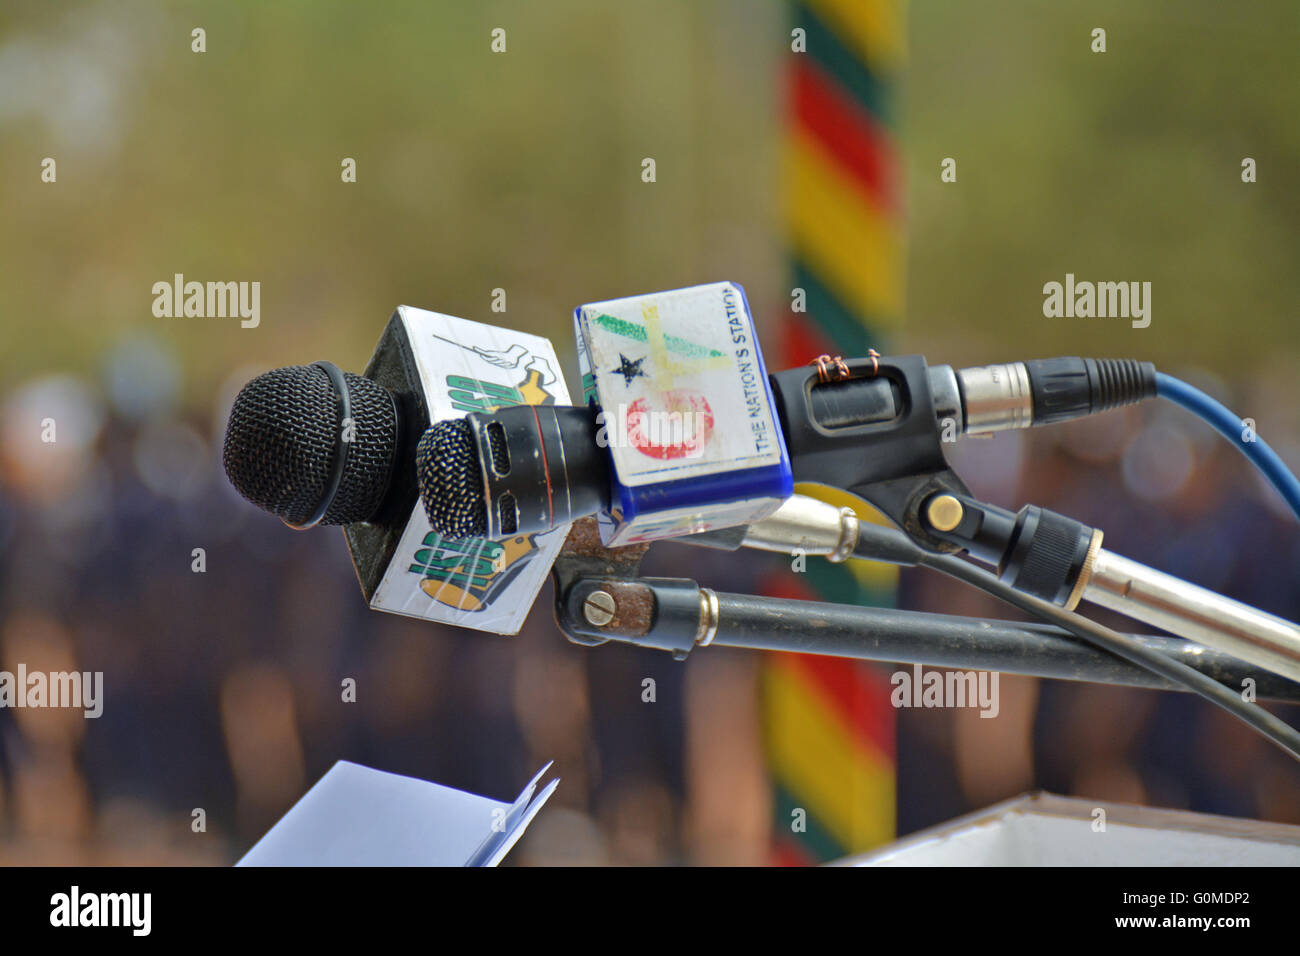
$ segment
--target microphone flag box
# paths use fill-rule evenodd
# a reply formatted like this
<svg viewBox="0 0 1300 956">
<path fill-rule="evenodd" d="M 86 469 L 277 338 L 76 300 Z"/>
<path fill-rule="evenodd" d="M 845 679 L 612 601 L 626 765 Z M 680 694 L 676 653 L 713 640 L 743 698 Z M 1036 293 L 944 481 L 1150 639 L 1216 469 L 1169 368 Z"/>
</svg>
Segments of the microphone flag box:
<svg viewBox="0 0 1300 956">
<path fill-rule="evenodd" d="M 599 516 L 602 540 L 609 547 L 755 522 L 771 514 L 792 492 L 791 468 L 744 288 L 728 281 L 583 305 L 574 311 L 584 401 L 600 406 L 598 441 L 610 449 L 614 480 L 610 511 Z"/>
<path fill-rule="evenodd" d="M 413 468 L 400 477 L 409 487 L 398 498 L 394 514 L 376 524 L 358 523 L 344 528 L 362 590 L 373 609 L 501 634 L 518 634 L 568 533 L 567 525 L 544 533 L 516 535 L 502 540 L 446 538 L 433 531 L 419 497 Z M 435 422 L 522 404 L 571 404 L 555 350 L 546 338 L 401 305 L 392 316 L 364 374 L 391 388 L 406 407 L 403 418 L 411 424 L 402 441 L 412 448 L 422 432 Z"/>
</svg>

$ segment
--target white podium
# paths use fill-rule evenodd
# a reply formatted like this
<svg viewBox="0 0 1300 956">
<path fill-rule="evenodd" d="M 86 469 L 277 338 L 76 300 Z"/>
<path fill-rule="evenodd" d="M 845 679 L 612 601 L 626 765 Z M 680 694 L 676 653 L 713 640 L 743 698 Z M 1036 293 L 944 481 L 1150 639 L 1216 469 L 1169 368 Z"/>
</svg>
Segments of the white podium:
<svg viewBox="0 0 1300 956">
<path fill-rule="evenodd" d="M 1025 795 L 909 836 L 879 850 L 837 861 L 836 865 L 873 866 L 1300 866 L 1300 826 L 1062 797 L 1044 793 Z"/>
</svg>

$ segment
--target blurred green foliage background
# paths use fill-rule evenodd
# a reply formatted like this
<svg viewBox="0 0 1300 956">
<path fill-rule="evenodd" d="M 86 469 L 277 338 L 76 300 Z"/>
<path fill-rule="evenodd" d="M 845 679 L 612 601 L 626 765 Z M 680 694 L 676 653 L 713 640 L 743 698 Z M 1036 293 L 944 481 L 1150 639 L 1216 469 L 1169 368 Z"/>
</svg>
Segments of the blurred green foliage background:
<svg viewBox="0 0 1300 956">
<path fill-rule="evenodd" d="M 359 368 L 391 307 L 405 302 L 486 321 L 492 288 L 508 291 L 508 319 L 568 343 L 568 311 L 582 301 L 727 277 L 747 285 L 757 310 L 769 317 L 788 302 L 777 208 L 787 22 L 781 2 L 549 3 L 51 3 L 11 0 L 0 7 L 0 370 L 6 382 L 56 368 L 83 370 L 128 329 L 167 337 L 185 358 L 189 399 L 203 402 L 233 364 L 293 362 L 328 356 Z M 1290 0 L 1233 6 L 1208 1 L 1076 4 L 1002 0 L 984 4 L 913 2 L 909 67 L 899 142 L 908 175 L 911 253 L 907 346 L 956 362 L 1065 351 L 1127 355 L 1247 371 L 1260 361 L 1297 356 L 1300 129 L 1298 66 L 1300 7 Z M 1041 285 L 1071 272 L 1080 278 L 1153 282 L 1152 327 L 1132 332 L 1113 320 L 1044 320 Z M 154 319 L 150 286 L 179 272 L 197 280 L 261 280 L 263 323 L 254 331 L 221 320 Z M 939 183 L 939 161 L 957 159 L 958 183 Z M 1108 29 L 1107 53 L 1090 53 L 1090 29 Z M 58 160 L 58 184 L 40 182 L 40 160 Z M 490 29 L 507 29 L 507 54 L 490 52 Z M 358 183 L 340 182 L 341 158 L 357 159 Z M 1242 157 L 1257 159 L 1258 183 L 1240 182 Z M 655 157 L 659 181 L 641 183 L 640 161 Z M 207 53 L 190 52 L 192 27 L 206 29 Z"/>
<path fill-rule="evenodd" d="M 554 337 L 561 355 L 571 356 L 571 311 L 581 302 L 730 276 L 772 299 L 783 280 L 774 214 L 783 12 L 779 4 L 598 4 L 566 0 L 556 3 L 44 4 L 6 3 L 0 16 L 0 79 L 6 120 L 0 128 L 3 200 L 0 367 L 6 380 L 57 367 L 84 369 L 125 330 L 139 327 L 167 336 L 185 357 L 190 398 L 203 402 L 234 363 L 288 364 L 326 357 L 360 369 L 391 309 L 402 302 L 484 321 L 517 324 Z M 261 280 L 262 324 L 253 331 L 224 320 L 154 319 L 150 287 L 178 272 L 197 280 Z M 58 185 L 39 182 L 40 160 L 58 159 Z M 494 288 L 507 290 L 507 315 L 489 313 Z M 507 29 L 507 53 L 490 52 L 490 30 Z M 641 183 L 641 160 L 656 158 L 658 183 Z M 341 183 L 342 158 L 357 159 L 357 183 Z M 207 53 L 191 53 L 190 30 L 207 30 Z"/>
<path fill-rule="evenodd" d="M 1300 125 L 1300 8 L 1294 1 L 1221 4 L 1211 0 L 1074 3 L 1024 0 L 975 4 L 913 2 L 904 148 L 912 213 L 909 330 L 935 354 L 950 358 L 953 345 L 970 360 L 999 360 L 1008 354 L 1134 355 L 1173 367 L 1194 362 L 1235 378 L 1280 361 L 1293 370 L 1300 356 Z M 1078 279 L 1152 281 L 1153 322 L 1139 331 L 1113 319 L 1044 319 L 1042 283 L 1062 280 L 1068 271 Z M 958 159 L 958 183 L 939 182 L 940 157 Z M 1242 183 L 1242 158 L 1257 160 L 1257 183 Z M 1107 52 L 1091 53 L 1091 30 L 1106 29 Z"/>
</svg>

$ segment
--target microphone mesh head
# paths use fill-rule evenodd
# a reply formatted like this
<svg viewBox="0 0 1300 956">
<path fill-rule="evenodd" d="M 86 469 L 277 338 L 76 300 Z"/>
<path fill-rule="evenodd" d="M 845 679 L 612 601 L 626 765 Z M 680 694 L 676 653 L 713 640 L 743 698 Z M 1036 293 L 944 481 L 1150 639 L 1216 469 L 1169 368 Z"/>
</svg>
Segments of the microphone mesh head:
<svg viewBox="0 0 1300 956">
<path fill-rule="evenodd" d="M 302 524 L 312 516 L 329 487 L 339 435 L 344 426 L 340 420 L 338 400 L 327 372 L 317 366 L 295 366 L 269 371 L 246 384 L 234 401 L 226 433 L 222 460 L 227 476 L 239 493 L 250 502 L 292 524 Z M 393 401 L 384 388 L 369 380 L 345 371 L 344 376 L 351 404 L 352 432 L 339 489 L 320 523 L 338 525 L 367 520 L 375 513 L 389 486 L 397 440 L 397 423 Z"/>
<path fill-rule="evenodd" d="M 451 538 L 479 537 L 487 534 L 487 517 L 478 453 L 469 424 L 463 419 L 440 421 L 426 431 L 417 445 L 416 454 L 417 479 L 422 500 L 431 525 L 439 534 Z"/>
</svg>

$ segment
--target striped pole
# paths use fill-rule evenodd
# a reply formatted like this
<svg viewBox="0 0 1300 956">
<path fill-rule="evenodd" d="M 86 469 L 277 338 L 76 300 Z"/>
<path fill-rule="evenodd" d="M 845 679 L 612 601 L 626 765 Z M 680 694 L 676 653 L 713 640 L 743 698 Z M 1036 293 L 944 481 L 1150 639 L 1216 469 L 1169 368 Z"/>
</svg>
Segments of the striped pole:
<svg viewBox="0 0 1300 956">
<path fill-rule="evenodd" d="M 782 319 L 780 349 L 784 367 L 805 364 L 821 353 L 862 356 L 871 348 L 887 353 L 890 334 L 901 321 L 904 267 L 893 109 L 895 83 L 904 59 L 903 0 L 805 0 L 793 4 L 784 185 L 785 217 L 792 271 L 791 309 Z M 822 862 L 880 845 L 894 838 L 896 814 L 895 713 L 889 704 L 888 672 L 867 664 L 809 655 L 773 654 L 765 661 L 763 679 L 764 738 L 775 789 L 774 861 L 794 865 Z M 896 568 L 873 564 L 832 565 L 810 558 L 803 573 L 786 575 L 767 589 L 780 596 L 888 606 L 895 600 Z M 850 496 L 800 488 L 838 504 L 851 504 L 861 515 L 866 509 Z"/>
</svg>

